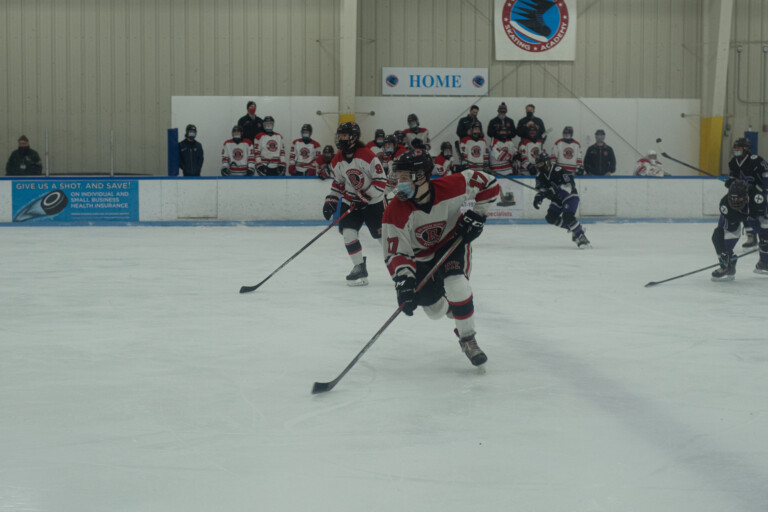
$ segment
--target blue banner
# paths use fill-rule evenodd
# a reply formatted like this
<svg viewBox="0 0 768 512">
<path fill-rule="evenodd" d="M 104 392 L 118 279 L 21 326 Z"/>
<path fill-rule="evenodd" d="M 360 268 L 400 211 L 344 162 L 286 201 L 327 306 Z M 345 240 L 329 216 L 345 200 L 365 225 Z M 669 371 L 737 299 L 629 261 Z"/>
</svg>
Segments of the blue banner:
<svg viewBox="0 0 768 512">
<path fill-rule="evenodd" d="M 62 222 L 118 221 L 135 222 L 139 220 L 139 187 L 137 180 L 106 179 L 76 180 L 38 179 L 34 180 L 14 180 L 12 194 L 13 222 L 43 222 L 47 221 Z"/>
</svg>

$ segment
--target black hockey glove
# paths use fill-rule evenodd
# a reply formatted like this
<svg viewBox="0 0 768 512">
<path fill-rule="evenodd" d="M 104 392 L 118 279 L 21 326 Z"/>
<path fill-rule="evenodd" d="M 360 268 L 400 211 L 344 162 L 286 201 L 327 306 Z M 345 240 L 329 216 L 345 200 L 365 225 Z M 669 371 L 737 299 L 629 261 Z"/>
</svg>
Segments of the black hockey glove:
<svg viewBox="0 0 768 512">
<path fill-rule="evenodd" d="M 267 172 L 267 166 L 263 165 L 261 165 L 257 167 L 256 170 L 259 176 L 266 176 Z"/>
<path fill-rule="evenodd" d="M 227 167 L 223 167 L 221 170 L 221 175 L 224 176 L 230 176 L 231 174 L 231 172 L 229 168 Z"/>
<path fill-rule="evenodd" d="M 579 176 L 583 176 L 585 173 L 585 168 L 582 166 L 581 166 L 577 168 L 576 175 Z"/>
<path fill-rule="evenodd" d="M 285 166 L 278 166 L 277 169 L 277 174 L 278 176 L 282 176 L 286 175 L 286 170 Z"/>
<path fill-rule="evenodd" d="M 246 171 L 246 175 L 249 176 L 253 176 L 255 173 L 254 169 L 249 167 Z"/>
<path fill-rule="evenodd" d="M 538 210 L 540 207 L 545 197 L 545 195 L 543 192 L 539 192 L 535 195 L 533 203 L 534 208 Z"/>
<path fill-rule="evenodd" d="M 468 243 L 479 237 L 482 233 L 486 216 L 478 214 L 472 210 L 467 210 L 463 217 L 459 221 L 456 228 L 456 234 L 463 237 L 464 242 Z"/>
<path fill-rule="evenodd" d="M 338 198 L 334 196 L 328 195 L 330 196 L 326 196 L 324 205 L 322 211 L 324 216 L 326 220 L 330 220 L 336 210 L 338 202 Z"/>
<path fill-rule="evenodd" d="M 415 293 L 416 281 L 414 277 L 406 275 L 401 275 L 394 278 L 395 282 L 398 304 L 402 306 L 402 310 L 407 316 L 412 316 L 417 306 L 415 302 Z"/>
</svg>

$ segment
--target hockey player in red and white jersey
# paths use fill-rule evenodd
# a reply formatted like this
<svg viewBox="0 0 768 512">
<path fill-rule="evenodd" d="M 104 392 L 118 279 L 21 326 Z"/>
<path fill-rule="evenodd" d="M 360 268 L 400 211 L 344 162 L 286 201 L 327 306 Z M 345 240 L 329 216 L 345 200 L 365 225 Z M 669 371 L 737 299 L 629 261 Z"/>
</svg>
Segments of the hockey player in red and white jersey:
<svg viewBox="0 0 768 512">
<path fill-rule="evenodd" d="M 555 142 L 550 158 L 552 166 L 559 166 L 566 171 L 580 175 L 584 175 L 584 169 L 580 142 L 573 139 L 573 128 L 570 126 L 565 126 L 562 134 L 562 138 Z"/>
<path fill-rule="evenodd" d="M 342 199 L 341 214 L 352 208 L 352 211 L 338 223 L 347 251 L 354 264 L 352 271 L 346 278 L 348 286 L 360 286 L 368 284 L 366 262 L 359 239 L 359 231 L 364 222 L 372 237 L 380 242 L 381 237 L 381 221 L 384 208 L 384 192 L 386 185 L 386 174 L 378 158 L 360 142 L 360 126 L 353 122 L 341 123 L 337 130 L 337 146 L 340 151 L 333 157 L 332 164 L 334 175 L 330 193 L 326 198 L 323 208 L 323 216 L 329 221 L 335 212 L 340 197 Z"/>
<path fill-rule="evenodd" d="M 638 160 L 635 171 L 635 175 L 640 176 L 659 177 L 663 177 L 667 174 L 663 169 L 662 162 L 658 160 L 656 150 L 649 150 L 646 156 Z"/>
<path fill-rule="evenodd" d="M 536 176 L 536 159 L 543 151 L 543 141 L 538 134 L 538 128 L 531 120 L 526 127 L 527 131 L 523 134 L 522 139 L 519 145 L 518 150 L 520 158 L 520 162 L 521 172 Z"/>
<path fill-rule="evenodd" d="M 374 139 L 370 141 L 366 144 L 366 148 L 370 149 L 377 157 L 381 158 L 383 152 L 383 148 L 386 136 L 384 129 L 376 129 L 375 132 Z"/>
<path fill-rule="evenodd" d="M 328 179 L 333 177 L 333 172 L 331 164 L 333 158 L 335 154 L 334 148 L 327 144 L 323 149 L 322 154 L 317 157 L 314 162 L 315 174 L 322 180 Z"/>
<path fill-rule="evenodd" d="M 505 175 L 513 174 L 513 160 L 517 151 L 514 143 L 511 138 L 509 128 L 504 124 L 500 124 L 497 129 L 496 135 L 493 139 L 490 152 L 490 167 L 492 171 L 498 174 Z"/>
<path fill-rule="evenodd" d="M 395 283 L 398 303 L 405 314 L 411 316 L 417 307 L 421 306 L 430 319 L 439 319 L 445 316 L 454 319 L 460 346 L 473 365 L 478 366 L 486 363 L 487 357 L 477 344 L 474 317 L 473 293 L 469 281 L 472 256 L 471 242 L 482 233 L 487 211 L 499 195 L 499 186 L 494 177 L 482 171 L 468 170 L 435 180 L 428 179 L 434 164 L 428 153 L 420 150 L 412 150 L 395 160 L 398 194 L 385 210 L 382 229 L 385 263 Z M 417 293 L 416 288 L 459 235 L 463 240 L 436 271 L 433 277 Z M 461 212 L 462 204 L 474 199 L 473 209 Z"/>
<path fill-rule="evenodd" d="M 286 169 L 286 158 L 282 135 L 274 131 L 274 118 L 271 116 L 265 116 L 263 126 L 264 132 L 258 134 L 254 143 L 254 152 L 256 160 L 256 167 L 257 171 L 260 176 L 281 176 L 285 175 Z"/>
<path fill-rule="evenodd" d="M 421 127 L 418 117 L 415 113 L 410 113 L 407 118 L 408 128 L 404 130 L 408 149 L 423 149 L 427 151 L 431 151 L 431 143 L 428 129 Z"/>
<path fill-rule="evenodd" d="M 251 141 L 242 137 L 242 129 L 239 125 L 235 125 L 232 129 L 232 138 L 225 142 L 222 149 L 221 162 L 221 176 L 253 176 L 255 172 L 255 160 Z"/>
<path fill-rule="evenodd" d="M 320 155 L 321 149 L 319 143 L 311 138 L 313 130 L 311 124 L 304 124 L 301 129 L 301 138 L 295 139 L 292 143 L 290 153 L 288 171 L 291 176 L 313 176 L 316 174 L 315 161 Z"/>
<path fill-rule="evenodd" d="M 488 146 L 485 140 L 482 132 L 482 128 L 479 122 L 475 121 L 471 124 L 470 131 L 470 135 L 465 137 L 461 141 L 460 148 L 463 161 L 469 166 L 469 169 L 487 169 L 489 166 L 489 155 Z"/>
<path fill-rule="evenodd" d="M 446 141 L 442 143 L 440 148 L 441 152 L 434 160 L 434 166 L 433 175 L 440 176 L 448 176 L 454 172 L 453 153 L 453 148 L 450 142 Z"/>
</svg>

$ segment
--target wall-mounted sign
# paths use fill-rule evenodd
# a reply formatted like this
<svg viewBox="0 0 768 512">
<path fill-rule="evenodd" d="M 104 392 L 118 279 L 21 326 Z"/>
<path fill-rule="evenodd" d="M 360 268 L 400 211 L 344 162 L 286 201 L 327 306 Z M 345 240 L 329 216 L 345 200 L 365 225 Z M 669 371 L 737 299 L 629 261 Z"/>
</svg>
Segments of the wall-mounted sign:
<svg viewBox="0 0 768 512">
<path fill-rule="evenodd" d="M 495 36 L 495 56 L 497 60 L 537 60 L 570 61 L 575 60 L 576 16 L 576 0 L 495 0 L 494 16 Z"/>
<path fill-rule="evenodd" d="M 488 95 L 488 68 L 405 68 L 383 67 L 382 72 L 382 95 L 416 95 L 475 96 Z"/>
</svg>

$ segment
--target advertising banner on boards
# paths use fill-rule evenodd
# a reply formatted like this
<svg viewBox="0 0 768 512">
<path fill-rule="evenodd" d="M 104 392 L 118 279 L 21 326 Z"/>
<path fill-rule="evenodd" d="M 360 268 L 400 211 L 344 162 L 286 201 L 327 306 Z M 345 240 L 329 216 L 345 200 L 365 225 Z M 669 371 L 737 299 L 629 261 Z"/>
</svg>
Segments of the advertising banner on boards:
<svg viewBox="0 0 768 512">
<path fill-rule="evenodd" d="M 382 95 L 417 95 L 472 96 L 484 96 L 488 94 L 488 68 L 408 68 L 382 67 Z"/>
</svg>

